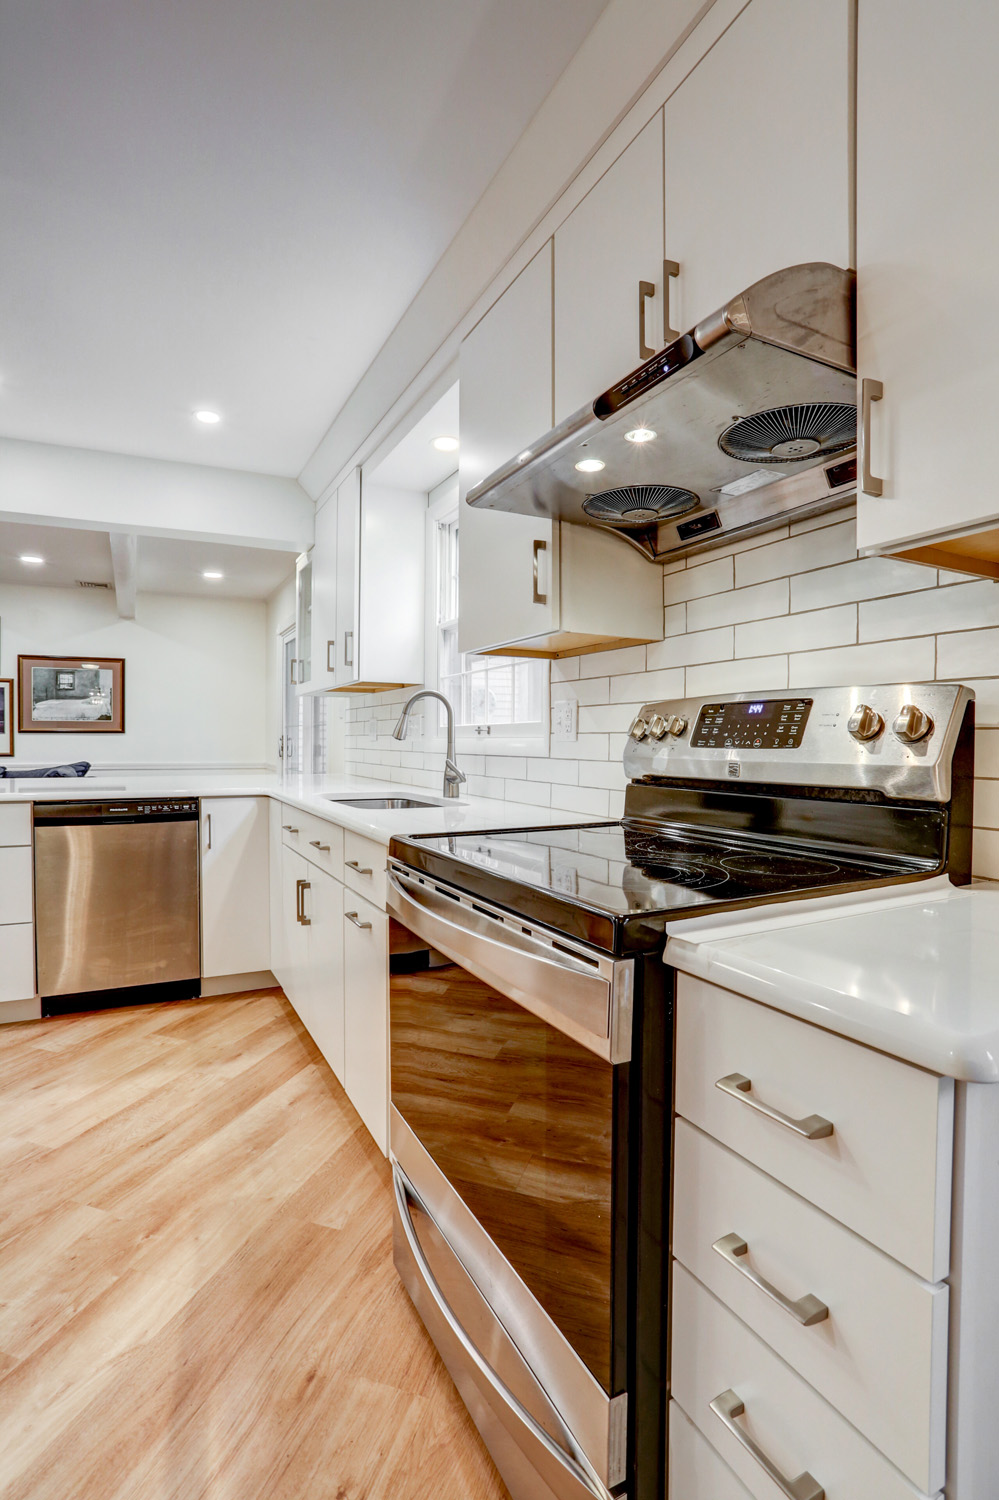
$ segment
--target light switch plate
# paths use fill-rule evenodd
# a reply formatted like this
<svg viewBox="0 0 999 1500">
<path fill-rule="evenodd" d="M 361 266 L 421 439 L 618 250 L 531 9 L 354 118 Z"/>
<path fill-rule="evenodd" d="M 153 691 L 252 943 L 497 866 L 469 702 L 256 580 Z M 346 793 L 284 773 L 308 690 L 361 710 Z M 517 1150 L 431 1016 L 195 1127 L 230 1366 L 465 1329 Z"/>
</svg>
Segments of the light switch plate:
<svg viewBox="0 0 999 1500">
<path fill-rule="evenodd" d="M 577 740 L 578 728 L 578 702 L 575 698 L 553 701 L 551 712 L 552 739 L 562 742 L 571 742 Z"/>
</svg>

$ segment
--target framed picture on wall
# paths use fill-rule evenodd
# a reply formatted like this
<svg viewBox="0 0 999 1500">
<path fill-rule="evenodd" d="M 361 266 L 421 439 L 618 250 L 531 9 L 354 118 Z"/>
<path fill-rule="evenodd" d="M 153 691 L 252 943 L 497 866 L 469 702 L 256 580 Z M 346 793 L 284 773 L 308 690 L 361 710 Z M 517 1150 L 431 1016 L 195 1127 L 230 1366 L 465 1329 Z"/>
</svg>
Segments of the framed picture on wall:
<svg viewBox="0 0 999 1500">
<path fill-rule="evenodd" d="M 10 679 L 0 679 L 0 757 L 11 757 L 14 752 L 13 738 L 14 734 L 13 718 L 14 714 L 14 682 Z"/>
<path fill-rule="evenodd" d="M 19 655 L 18 661 L 18 733 L 124 733 L 124 660 L 119 658 L 89 659 Z"/>
</svg>

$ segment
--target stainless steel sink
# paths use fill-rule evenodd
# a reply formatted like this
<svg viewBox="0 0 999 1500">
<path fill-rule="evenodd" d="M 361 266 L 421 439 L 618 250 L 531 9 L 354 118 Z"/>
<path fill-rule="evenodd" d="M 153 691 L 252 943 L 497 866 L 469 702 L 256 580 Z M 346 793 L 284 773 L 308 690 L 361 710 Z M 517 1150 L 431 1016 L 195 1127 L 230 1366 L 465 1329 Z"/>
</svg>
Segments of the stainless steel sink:
<svg viewBox="0 0 999 1500">
<path fill-rule="evenodd" d="M 374 810 L 397 810 L 439 807 L 441 803 L 404 797 L 328 797 L 332 801 L 346 806 Z"/>
</svg>

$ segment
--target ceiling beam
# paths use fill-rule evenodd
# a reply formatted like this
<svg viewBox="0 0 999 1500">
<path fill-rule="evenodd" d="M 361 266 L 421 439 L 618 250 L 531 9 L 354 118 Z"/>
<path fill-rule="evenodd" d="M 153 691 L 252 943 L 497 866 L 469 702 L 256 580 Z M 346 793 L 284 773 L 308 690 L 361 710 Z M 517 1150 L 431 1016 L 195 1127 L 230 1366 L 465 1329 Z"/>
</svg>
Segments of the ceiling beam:
<svg viewBox="0 0 999 1500">
<path fill-rule="evenodd" d="M 136 614 L 137 568 L 137 536 L 133 533 L 109 533 L 114 581 L 119 619 L 134 619 Z"/>
</svg>

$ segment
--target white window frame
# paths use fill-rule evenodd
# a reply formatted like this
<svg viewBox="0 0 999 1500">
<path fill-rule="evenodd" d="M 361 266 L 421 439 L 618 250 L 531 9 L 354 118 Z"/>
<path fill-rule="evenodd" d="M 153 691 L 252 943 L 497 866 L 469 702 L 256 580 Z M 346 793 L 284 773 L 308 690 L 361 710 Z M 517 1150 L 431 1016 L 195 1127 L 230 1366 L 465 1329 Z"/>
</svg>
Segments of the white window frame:
<svg viewBox="0 0 999 1500">
<path fill-rule="evenodd" d="M 481 727 L 455 725 L 456 751 L 465 755 L 512 756 L 547 756 L 549 751 L 550 707 L 550 669 L 548 661 L 542 658 L 526 658 L 535 666 L 543 680 L 539 684 L 542 717 L 538 728 L 517 725 Z M 426 685 L 440 691 L 439 635 L 437 613 L 439 590 L 438 567 L 438 525 L 456 512 L 460 523 L 458 475 L 454 474 L 429 492 L 428 499 L 426 542 Z M 419 742 L 426 750 L 442 750 L 446 744 L 444 710 L 439 705 L 436 721 L 432 712 L 425 715 L 426 730 Z M 496 660 L 525 660 L 525 658 L 496 658 Z"/>
</svg>

